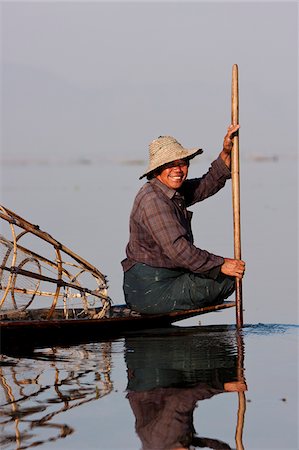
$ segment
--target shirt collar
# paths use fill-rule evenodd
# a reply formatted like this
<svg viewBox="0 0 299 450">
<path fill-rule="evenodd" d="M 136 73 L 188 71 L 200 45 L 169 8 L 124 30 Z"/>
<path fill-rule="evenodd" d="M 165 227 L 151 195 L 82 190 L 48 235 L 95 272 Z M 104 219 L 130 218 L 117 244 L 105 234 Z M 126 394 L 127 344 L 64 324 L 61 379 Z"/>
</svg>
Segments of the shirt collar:
<svg viewBox="0 0 299 450">
<path fill-rule="evenodd" d="M 154 178 L 148 181 L 153 185 L 156 186 L 170 199 L 171 199 L 175 196 L 177 191 L 174 189 L 170 188 L 163 183 L 159 180 L 156 178 Z"/>
</svg>

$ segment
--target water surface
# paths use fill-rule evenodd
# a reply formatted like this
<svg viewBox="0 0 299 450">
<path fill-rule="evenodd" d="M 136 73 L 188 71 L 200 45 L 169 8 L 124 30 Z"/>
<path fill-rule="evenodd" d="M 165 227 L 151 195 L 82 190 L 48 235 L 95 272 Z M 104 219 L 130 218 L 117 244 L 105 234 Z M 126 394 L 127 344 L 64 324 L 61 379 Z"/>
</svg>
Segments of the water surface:
<svg viewBox="0 0 299 450">
<path fill-rule="evenodd" d="M 297 356 L 298 327 L 286 325 L 267 325 L 260 324 L 245 327 L 241 334 L 232 326 L 175 327 L 141 333 L 132 333 L 117 340 L 66 347 L 38 349 L 26 355 L 1 355 L 1 449 L 26 448 L 40 444 L 44 448 L 135 449 L 142 448 L 146 449 L 175 448 L 176 443 L 192 444 L 199 448 L 236 448 L 235 432 L 238 436 L 238 448 L 255 449 L 273 448 L 282 449 L 298 449 Z"/>
<path fill-rule="evenodd" d="M 124 450 L 157 447 L 157 435 L 165 431 L 164 420 L 178 420 L 168 428 L 173 432 L 162 439 L 170 447 L 172 439 L 178 439 L 179 423 L 185 423 L 184 433 L 180 437 L 186 445 L 191 442 L 198 448 L 235 448 L 238 411 L 243 423 L 242 441 L 245 449 L 298 449 L 298 333 L 297 238 L 297 173 L 294 159 L 243 160 L 241 192 L 242 236 L 242 254 L 248 265 L 243 285 L 244 317 L 245 326 L 241 334 L 236 334 L 234 309 L 186 320 L 171 330 L 122 337 L 118 339 L 69 347 L 37 348 L 30 353 L 1 354 L 1 417 L 0 421 L 1 449 L 27 448 L 38 445 L 44 449 L 107 449 Z M 27 163 L 7 160 L 3 167 L 2 203 L 49 233 L 96 266 L 108 276 L 110 296 L 115 303 L 123 303 L 121 262 L 128 237 L 128 217 L 135 193 L 141 184 L 138 178 L 145 165 L 125 164 L 120 161 L 32 161 Z M 193 226 L 196 243 L 217 254 L 233 256 L 230 186 L 214 198 L 194 207 Z M 191 176 L 201 174 L 210 162 L 204 159 L 191 166 Z M 151 414 L 143 415 L 142 406 L 146 401 Z M 180 409 L 186 423 L 172 412 Z M 1 223 L 1 233 L 9 233 L 9 229 Z M 240 427 L 239 423 L 238 432 L 240 449 Z"/>
</svg>

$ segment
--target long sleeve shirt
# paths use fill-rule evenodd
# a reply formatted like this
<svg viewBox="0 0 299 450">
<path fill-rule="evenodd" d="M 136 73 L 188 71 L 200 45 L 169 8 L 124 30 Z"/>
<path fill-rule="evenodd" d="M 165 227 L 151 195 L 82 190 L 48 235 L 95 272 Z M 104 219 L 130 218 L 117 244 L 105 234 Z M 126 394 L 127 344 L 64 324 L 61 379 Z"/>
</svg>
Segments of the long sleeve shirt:
<svg viewBox="0 0 299 450">
<path fill-rule="evenodd" d="M 129 270 L 135 263 L 144 263 L 153 267 L 160 267 L 172 269 L 181 269 L 213 277 L 217 276 L 224 261 L 223 257 L 211 253 L 194 245 L 191 223 L 192 212 L 188 211 L 187 207 L 203 200 L 218 192 L 225 184 L 226 180 L 231 177 L 230 171 L 219 156 L 211 165 L 207 173 L 200 178 L 185 180 L 181 188 L 177 191 L 168 187 L 155 178 L 144 184 L 137 194 L 135 199 L 130 217 L 130 236 L 126 251 L 127 258 L 122 261 L 124 271 Z"/>
</svg>

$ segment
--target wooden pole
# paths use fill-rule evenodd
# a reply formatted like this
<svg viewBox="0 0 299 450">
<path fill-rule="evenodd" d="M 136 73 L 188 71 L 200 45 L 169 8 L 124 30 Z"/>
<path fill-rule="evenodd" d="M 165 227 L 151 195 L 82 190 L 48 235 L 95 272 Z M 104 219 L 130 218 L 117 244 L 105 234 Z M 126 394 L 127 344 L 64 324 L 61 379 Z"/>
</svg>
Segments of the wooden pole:
<svg viewBox="0 0 299 450">
<path fill-rule="evenodd" d="M 239 162 L 239 130 L 233 138 L 233 144 L 231 168 L 232 178 L 232 191 L 233 213 L 234 235 L 234 259 L 241 259 L 241 238 L 240 215 L 240 185 Z M 238 75 L 238 66 L 234 63 L 232 70 L 232 80 L 231 103 L 231 117 L 232 125 L 237 125 L 239 122 L 239 98 Z M 240 279 L 236 278 L 236 323 L 238 328 L 243 327 L 243 317 L 242 294 L 242 283 Z"/>
</svg>

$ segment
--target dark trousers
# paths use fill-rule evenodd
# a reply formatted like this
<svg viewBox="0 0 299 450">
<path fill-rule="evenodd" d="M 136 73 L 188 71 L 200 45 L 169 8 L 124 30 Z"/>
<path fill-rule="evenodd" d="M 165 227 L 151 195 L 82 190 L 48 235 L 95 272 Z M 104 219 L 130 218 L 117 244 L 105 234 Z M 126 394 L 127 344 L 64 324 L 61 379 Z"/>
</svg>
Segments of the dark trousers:
<svg viewBox="0 0 299 450">
<path fill-rule="evenodd" d="M 161 268 L 156 268 L 140 263 L 136 263 L 131 269 L 124 273 L 124 279 L 123 288 L 127 305 L 132 309 L 142 313 L 149 314 L 167 312 L 177 310 L 183 310 L 194 309 L 205 306 L 223 303 L 224 300 L 234 292 L 235 288 L 235 279 L 220 273 L 216 279 L 208 278 L 202 275 L 186 271 Z"/>
</svg>

